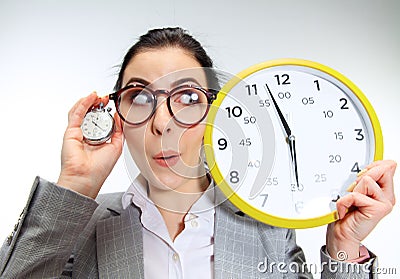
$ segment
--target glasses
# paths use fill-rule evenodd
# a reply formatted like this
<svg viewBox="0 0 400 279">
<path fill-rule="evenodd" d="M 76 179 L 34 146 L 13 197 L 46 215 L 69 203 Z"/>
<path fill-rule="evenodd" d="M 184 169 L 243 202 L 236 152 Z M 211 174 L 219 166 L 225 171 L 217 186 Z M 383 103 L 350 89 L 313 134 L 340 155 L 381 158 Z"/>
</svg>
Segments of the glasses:
<svg viewBox="0 0 400 279">
<path fill-rule="evenodd" d="M 131 125 L 139 125 L 148 121 L 154 114 L 157 108 L 157 95 L 163 94 L 167 95 L 166 101 L 169 112 L 176 122 L 185 126 L 194 126 L 201 122 L 207 114 L 211 103 L 216 99 L 217 91 L 213 90 L 207 90 L 201 87 L 192 85 L 182 85 L 170 90 L 151 90 L 150 88 L 140 85 L 129 85 L 108 96 L 115 102 L 116 109 L 122 120 Z"/>
</svg>

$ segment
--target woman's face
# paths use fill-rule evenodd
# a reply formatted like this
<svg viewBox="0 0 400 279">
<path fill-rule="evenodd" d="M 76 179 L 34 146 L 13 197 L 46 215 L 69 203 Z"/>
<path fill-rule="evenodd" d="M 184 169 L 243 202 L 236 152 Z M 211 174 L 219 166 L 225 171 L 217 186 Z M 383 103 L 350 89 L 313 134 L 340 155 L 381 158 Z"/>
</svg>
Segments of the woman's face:
<svg viewBox="0 0 400 279">
<path fill-rule="evenodd" d="M 187 182 L 204 175 L 204 167 L 200 160 L 200 152 L 205 126 L 204 122 L 189 128 L 178 124 L 172 117 L 169 112 L 166 101 L 167 94 L 157 95 L 157 109 L 148 122 L 138 126 L 124 124 L 124 133 L 129 150 L 136 164 L 151 186 L 161 189 L 171 189 L 183 192 L 192 192 Z M 180 48 L 166 48 L 157 50 L 151 50 L 139 53 L 133 57 L 124 71 L 122 87 L 132 84 L 147 86 L 153 90 L 170 90 L 180 85 L 189 84 L 207 88 L 206 77 L 197 60 Z"/>
</svg>

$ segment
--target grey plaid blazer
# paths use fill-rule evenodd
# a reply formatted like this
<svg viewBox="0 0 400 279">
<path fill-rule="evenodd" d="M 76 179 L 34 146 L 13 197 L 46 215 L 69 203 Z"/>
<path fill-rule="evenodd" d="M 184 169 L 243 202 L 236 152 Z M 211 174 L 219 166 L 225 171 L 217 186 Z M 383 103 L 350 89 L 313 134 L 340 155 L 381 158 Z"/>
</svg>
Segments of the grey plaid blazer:
<svg viewBox="0 0 400 279">
<path fill-rule="evenodd" d="M 0 256 L 0 278 L 144 278 L 142 231 L 140 220 L 140 211 L 132 205 L 123 211 L 121 201 L 122 193 L 100 195 L 97 202 L 74 192 L 55 185 L 40 178 L 36 178 L 27 204 L 13 233 L 6 240 L 1 249 Z M 294 231 L 270 226 L 256 221 L 241 213 L 227 201 L 216 207 L 214 245 L 214 278 L 313 278 L 309 272 L 293 272 L 293 262 L 304 267 L 305 258 L 303 252 L 296 244 Z M 352 274 L 331 270 L 324 268 L 321 278 L 370 278 L 363 268 Z M 332 261 L 321 249 L 321 259 L 326 267 L 334 263 L 337 270 L 348 270 L 349 264 Z M 278 271 L 276 265 L 271 268 L 266 268 L 269 263 L 282 263 Z M 377 264 L 375 258 L 371 264 Z"/>
</svg>

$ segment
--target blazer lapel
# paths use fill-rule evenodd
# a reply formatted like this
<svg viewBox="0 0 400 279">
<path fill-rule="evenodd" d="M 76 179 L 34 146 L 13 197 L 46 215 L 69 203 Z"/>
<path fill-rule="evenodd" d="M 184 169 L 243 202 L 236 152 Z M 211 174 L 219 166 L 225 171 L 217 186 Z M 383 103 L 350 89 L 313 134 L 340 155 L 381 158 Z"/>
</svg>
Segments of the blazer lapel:
<svg viewBox="0 0 400 279">
<path fill-rule="evenodd" d="M 99 277 L 102 278 L 144 278 L 143 253 L 143 248 L 142 227 L 140 223 L 140 214 L 138 209 L 133 206 L 129 206 L 126 210 L 122 210 L 120 213 L 114 210 L 110 210 L 115 216 L 99 221 L 96 228 L 97 240 L 97 250 Z"/>
<path fill-rule="evenodd" d="M 215 220 L 214 263 L 214 274 L 216 279 L 221 278 L 243 278 L 243 276 L 250 278 L 256 278 L 258 274 L 257 269 L 260 245 L 258 245 L 259 237 L 257 226 L 252 219 L 245 216 L 228 201 L 224 201 L 221 205 L 216 207 Z"/>
</svg>

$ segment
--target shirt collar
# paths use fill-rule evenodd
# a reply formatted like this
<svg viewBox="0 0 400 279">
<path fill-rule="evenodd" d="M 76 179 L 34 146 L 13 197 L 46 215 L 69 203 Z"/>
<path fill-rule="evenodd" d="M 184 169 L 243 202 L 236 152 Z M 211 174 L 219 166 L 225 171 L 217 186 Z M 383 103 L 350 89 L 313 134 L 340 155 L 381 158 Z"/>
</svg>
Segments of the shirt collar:
<svg viewBox="0 0 400 279">
<path fill-rule="evenodd" d="M 147 182 L 145 178 L 144 178 L 140 173 L 128 188 L 122 197 L 122 203 L 123 209 L 126 209 L 135 200 L 135 204 L 142 209 L 145 207 L 146 201 L 146 200 L 150 201 L 147 194 Z"/>
<path fill-rule="evenodd" d="M 128 208 L 132 203 L 139 207 L 142 211 L 145 211 L 147 206 L 154 204 L 148 196 L 147 187 L 148 184 L 146 180 L 143 175 L 139 174 L 129 187 L 122 197 L 122 205 L 124 209 Z M 208 221 L 212 221 L 215 210 L 214 208 L 216 204 L 215 197 L 215 187 L 214 181 L 209 173 L 207 173 L 210 183 L 208 187 L 205 191 L 200 197 L 192 206 L 189 210 L 187 215 L 198 217 L 202 216 Z"/>
</svg>

